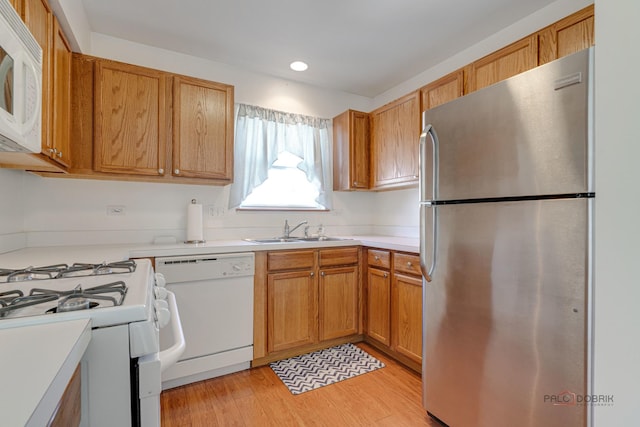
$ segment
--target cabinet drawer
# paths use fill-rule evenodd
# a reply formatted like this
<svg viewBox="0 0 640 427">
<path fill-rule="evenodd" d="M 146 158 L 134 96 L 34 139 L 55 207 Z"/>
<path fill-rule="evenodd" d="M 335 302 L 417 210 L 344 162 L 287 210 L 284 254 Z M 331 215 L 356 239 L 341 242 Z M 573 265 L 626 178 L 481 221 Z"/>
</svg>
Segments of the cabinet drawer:
<svg viewBox="0 0 640 427">
<path fill-rule="evenodd" d="M 314 268 L 314 250 L 297 250 L 295 251 L 287 251 L 269 252 L 267 256 L 267 267 L 269 271 L 303 269 L 310 269 Z"/>
<path fill-rule="evenodd" d="M 394 255 L 394 270 L 398 272 L 402 272 L 408 274 L 421 276 L 420 261 L 419 256 L 410 254 L 396 253 Z"/>
<path fill-rule="evenodd" d="M 358 247 L 350 247 L 348 248 L 326 249 L 320 250 L 319 261 L 320 267 L 324 267 L 344 265 L 354 264 L 358 263 Z"/>
<path fill-rule="evenodd" d="M 368 249 L 368 265 L 373 266 L 389 269 L 390 267 L 390 261 L 391 257 L 390 255 L 390 251 L 372 249 Z"/>
</svg>

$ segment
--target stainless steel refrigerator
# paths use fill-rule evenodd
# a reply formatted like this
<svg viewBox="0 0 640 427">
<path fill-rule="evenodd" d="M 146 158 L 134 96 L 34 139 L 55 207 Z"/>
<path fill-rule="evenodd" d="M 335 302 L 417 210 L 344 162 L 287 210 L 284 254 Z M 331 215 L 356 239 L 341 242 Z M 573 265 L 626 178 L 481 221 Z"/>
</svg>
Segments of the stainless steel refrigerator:
<svg viewBox="0 0 640 427">
<path fill-rule="evenodd" d="M 590 407 L 585 402 L 590 391 L 591 365 L 591 330 L 594 180 L 593 161 L 593 47 L 550 63 L 424 112 L 423 121 L 425 128 L 420 141 L 420 205 L 421 263 L 425 280 L 423 288 L 423 371 L 424 405 L 429 414 L 452 427 L 500 426 L 511 427 L 565 427 L 590 425 Z"/>
</svg>

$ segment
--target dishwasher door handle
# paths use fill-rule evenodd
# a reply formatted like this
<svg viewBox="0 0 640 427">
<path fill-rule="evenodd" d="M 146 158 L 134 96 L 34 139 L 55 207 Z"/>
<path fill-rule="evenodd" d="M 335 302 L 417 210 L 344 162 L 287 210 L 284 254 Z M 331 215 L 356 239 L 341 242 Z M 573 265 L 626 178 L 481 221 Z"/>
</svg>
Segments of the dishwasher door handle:
<svg viewBox="0 0 640 427">
<path fill-rule="evenodd" d="M 178 309 L 174 292 L 167 291 L 167 299 L 170 316 L 170 322 L 166 327 L 171 328 L 171 334 L 173 345 L 159 353 L 159 357 L 161 365 L 161 371 L 165 370 L 176 363 L 180 357 L 184 352 L 186 346 Z"/>
</svg>

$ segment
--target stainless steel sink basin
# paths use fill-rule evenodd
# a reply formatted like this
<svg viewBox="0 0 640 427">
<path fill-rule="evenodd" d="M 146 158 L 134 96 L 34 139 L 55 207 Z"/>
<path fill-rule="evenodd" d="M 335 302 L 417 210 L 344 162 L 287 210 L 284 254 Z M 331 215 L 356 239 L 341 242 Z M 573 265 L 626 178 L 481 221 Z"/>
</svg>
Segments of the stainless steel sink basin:
<svg viewBox="0 0 640 427">
<path fill-rule="evenodd" d="M 323 236 L 318 236 L 320 237 L 303 237 L 298 239 L 299 241 L 308 242 L 329 241 L 353 240 L 354 239 Z"/>
<path fill-rule="evenodd" d="M 293 237 L 285 238 L 286 237 L 273 238 L 243 239 L 250 242 L 259 243 L 292 243 L 315 242 L 330 241 L 353 240 L 351 239 L 334 237 L 323 236 L 319 237 Z"/>
<path fill-rule="evenodd" d="M 297 238 L 286 238 L 282 237 L 284 238 L 273 238 L 251 239 L 245 239 L 246 241 L 258 243 L 284 243 L 297 242 L 301 241 Z"/>
</svg>

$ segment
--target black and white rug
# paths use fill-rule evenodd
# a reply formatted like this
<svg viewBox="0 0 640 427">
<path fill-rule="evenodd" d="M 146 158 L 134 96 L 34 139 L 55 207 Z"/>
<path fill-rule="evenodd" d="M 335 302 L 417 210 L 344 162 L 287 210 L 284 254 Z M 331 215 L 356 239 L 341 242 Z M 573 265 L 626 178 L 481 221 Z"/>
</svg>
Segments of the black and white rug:
<svg viewBox="0 0 640 427">
<path fill-rule="evenodd" d="M 270 364 L 271 368 L 294 395 L 299 394 L 354 377 L 384 367 L 383 363 L 356 346 L 350 343 L 275 362 Z"/>
</svg>

